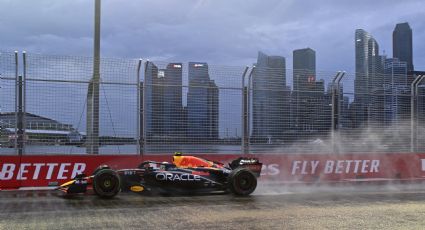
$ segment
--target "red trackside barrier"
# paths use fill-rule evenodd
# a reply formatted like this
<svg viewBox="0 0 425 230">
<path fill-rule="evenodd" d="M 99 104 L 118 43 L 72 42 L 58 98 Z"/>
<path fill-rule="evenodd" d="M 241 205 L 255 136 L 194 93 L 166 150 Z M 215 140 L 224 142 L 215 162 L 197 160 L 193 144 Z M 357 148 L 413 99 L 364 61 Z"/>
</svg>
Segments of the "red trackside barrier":
<svg viewBox="0 0 425 230">
<path fill-rule="evenodd" d="M 268 154 L 248 155 L 248 157 L 258 157 L 263 164 L 261 180 L 265 182 L 276 183 L 311 183 L 334 182 L 373 181 L 398 180 L 420 180 L 425 179 L 425 153 L 416 154 L 410 153 L 394 153 L 389 154 Z M 55 185 L 62 183 L 72 178 L 79 173 L 85 172 L 89 175 L 98 165 L 106 164 L 115 169 L 130 168 L 137 167 L 143 160 L 166 161 L 172 161 L 172 154 L 138 156 L 134 155 L 56 155 L 48 156 L 42 155 L 20 156 L 0 156 L 0 189 L 10 189 L 24 187 L 33 187 Z M 203 154 L 198 156 L 215 161 L 226 162 L 241 156 L 236 154 Z"/>
</svg>

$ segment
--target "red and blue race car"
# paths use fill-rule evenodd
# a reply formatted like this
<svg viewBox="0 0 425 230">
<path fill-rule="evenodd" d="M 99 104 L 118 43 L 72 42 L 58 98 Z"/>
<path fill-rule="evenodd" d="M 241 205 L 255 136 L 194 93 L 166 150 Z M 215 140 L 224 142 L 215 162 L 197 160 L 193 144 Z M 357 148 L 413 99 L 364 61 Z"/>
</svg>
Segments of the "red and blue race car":
<svg viewBox="0 0 425 230">
<path fill-rule="evenodd" d="M 99 166 L 89 177 L 84 174 L 77 175 L 74 179 L 59 186 L 57 189 L 69 194 L 73 194 L 86 193 L 88 189 L 92 188 L 95 194 L 104 198 L 111 198 L 117 195 L 121 191 L 130 191 L 138 193 L 165 194 L 179 194 L 183 193 L 187 194 L 202 193 L 225 192 L 230 192 L 236 195 L 243 196 L 249 195 L 256 189 L 257 183 L 257 178 L 260 176 L 262 165 L 257 158 L 251 158 L 241 157 L 230 162 L 227 166 L 222 163 L 216 162 L 193 156 L 186 156 L 180 153 L 177 153 L 173 156 L 172 163 L 166 162 L 144 161 L 137 168 L 127 169 L 113 170 L 106 165 Z"/>
</svg>

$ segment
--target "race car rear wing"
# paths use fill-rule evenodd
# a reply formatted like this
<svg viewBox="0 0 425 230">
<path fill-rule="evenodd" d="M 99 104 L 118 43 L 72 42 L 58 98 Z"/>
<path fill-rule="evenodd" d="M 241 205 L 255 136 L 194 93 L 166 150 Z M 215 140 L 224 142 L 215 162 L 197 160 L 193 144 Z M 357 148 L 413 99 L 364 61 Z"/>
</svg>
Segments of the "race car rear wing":
<svg viewBox="0 0 425 230">
<path fill-rule="evenodd" d="M 262 165 L 257 158 L 249 158 L 241 157 L 237 159 L 236 159 L 229 163 L 229 167 L 234 170 L 235 169 L 241 167 L 243 167 L 248 169 L 254 173 L 257 177 L 259 177 L 261 173 Z"/>
</svg>

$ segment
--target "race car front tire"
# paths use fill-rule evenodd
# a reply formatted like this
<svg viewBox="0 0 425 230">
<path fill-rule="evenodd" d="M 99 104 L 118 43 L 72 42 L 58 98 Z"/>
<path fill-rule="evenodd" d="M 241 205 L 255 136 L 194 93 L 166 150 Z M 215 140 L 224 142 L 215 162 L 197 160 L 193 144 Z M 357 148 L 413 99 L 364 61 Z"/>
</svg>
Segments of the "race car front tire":
<svg viewBox="0 0 425 230">
<path fill-rule="evenodd" d="M 107 165 L 101 165 L 97 167 L 92 174 L 93 175 L 97 174 L 100 170 L 106 169 L 110 169 L 111 168 Z"/>
<path fill-rule="evenodd" d="M 238 168 L 234 170 L 233 170 L 229 176 L 228 185 L 230 191 L 236 195 L 242 196 L 246 196 L 250 194 L 256 189 L 257 183 L 257 179 L 255 175 L 248 169 L 244 168 Z"/>
<path fill-rule="evenodd" d="M 119 193 L 121 187 L 120 185 L 121 183 L 119 175 L 114 171 L 110 169 L 102 169 L 97 172 L 94 176 L 93 181 L 93 189 L 95 193 L 96 194 L 100 197 L 105 198 L 111 198 L 115 196 Z"/>
</svg>

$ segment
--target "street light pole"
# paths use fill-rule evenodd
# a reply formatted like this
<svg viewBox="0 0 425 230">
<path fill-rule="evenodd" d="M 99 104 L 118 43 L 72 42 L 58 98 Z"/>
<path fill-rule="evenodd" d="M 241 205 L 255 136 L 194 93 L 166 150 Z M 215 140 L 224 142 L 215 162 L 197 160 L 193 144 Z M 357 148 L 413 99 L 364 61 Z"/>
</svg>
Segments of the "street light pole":
<svg viewBox="0 0 425 230">
<path fill-rule="evenodd" d="M 101 0 L 95 0 L 95 12 L 94 35 L 94 46 L 93 69 L 93 76 L 89 84 L 87 98 L 87 148 L 86 152 L 89 154 L 99 154 L 99 95 L 100 73 L 100 30 L 101 8 Z"/>
</svg>

